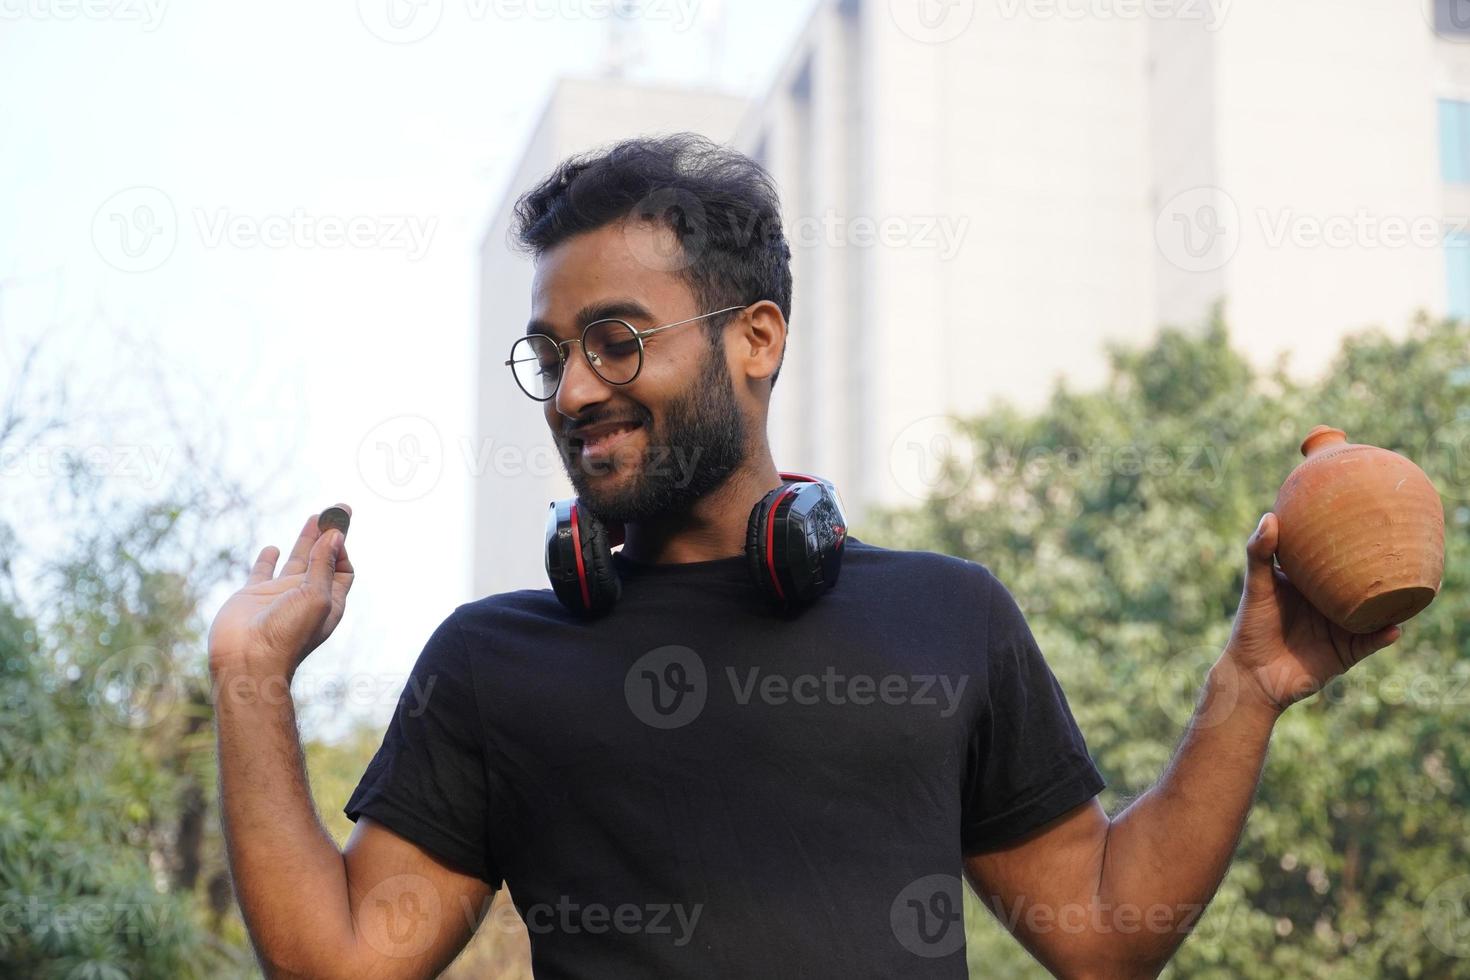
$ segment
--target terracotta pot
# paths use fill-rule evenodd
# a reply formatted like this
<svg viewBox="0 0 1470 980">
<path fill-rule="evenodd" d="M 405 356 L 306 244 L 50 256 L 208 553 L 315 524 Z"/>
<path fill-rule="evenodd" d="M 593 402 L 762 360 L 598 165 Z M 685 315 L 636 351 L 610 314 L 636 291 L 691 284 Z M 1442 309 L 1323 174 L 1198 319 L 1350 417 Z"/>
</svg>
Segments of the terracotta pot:
<svg viewBox="0 0 1470 980">
<path fill-rule="evenodd" d="M 1354 633 L 1367 633 L 1411 619 L 1431 602 L 1440 587 L 1444 561 L 1444 513 L 1441 498 L 1423 470 L 1398 453 L 1366 445 L 1348 444 L 1344 431 L 1319 424 L 1304 439 L 1300 450 L 1306 458 L 1283 483 L 1274 506 L 1280 525 L 1277 558 L 1284 572 L 1309 602 L 1333 622 Z"/>
</svg>

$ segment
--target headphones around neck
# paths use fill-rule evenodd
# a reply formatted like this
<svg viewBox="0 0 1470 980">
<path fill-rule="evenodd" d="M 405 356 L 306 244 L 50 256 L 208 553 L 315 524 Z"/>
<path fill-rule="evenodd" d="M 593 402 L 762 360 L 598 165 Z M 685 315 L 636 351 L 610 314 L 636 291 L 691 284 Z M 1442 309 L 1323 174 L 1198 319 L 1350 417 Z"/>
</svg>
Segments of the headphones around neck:
<svg viewBox="0 0 1470 980">
<path fill-rule="evenodd" d="M 756 586 L 779 610 L 786 611 L 806 606 L 837 584 L 846 533 L 846 521 L 837 492 L 831 483 L 815 476 L 780 472 L 783 485 L 769 492 L 752 510 L 748 520 L 745 551 L 749 574 Z M 623 525 L 605 525 L 571 499 L 551 502 L 546 529 L 546 569 L 555 595 L 570 611 L 588 619 L 608 612 L 621 596 L 622 584 L 612 560 L 612 547 L 624 543 Z"/>
</svg>

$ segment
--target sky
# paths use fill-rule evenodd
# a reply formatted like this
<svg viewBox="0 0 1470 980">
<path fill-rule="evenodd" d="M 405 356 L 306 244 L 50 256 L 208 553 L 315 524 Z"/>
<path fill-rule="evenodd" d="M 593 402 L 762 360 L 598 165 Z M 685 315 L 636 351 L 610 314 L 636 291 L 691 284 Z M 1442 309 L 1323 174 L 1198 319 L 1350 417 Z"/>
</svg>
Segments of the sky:
<svg viewBox="0 0 1470 980">
<path fill-rule="evenodd" d="M 349 549 L 358 572 L 343 624 L 297 675 L 298 699 L 346 707 L 309 722 L 328 732 L 349 716 L 385 723 L 414 659 L 435 626 L 471 594 L 473 478 L 458 466 L 413 501 L 390 500 L 373 471 L 374 433 L 386 420 L 418 415 L 445 431 L 474 432 L 477 264 L 481 235 L 557 77 L 599 75 L 610 49 L 609 0 L 350 0 L 224 4 L 188 0 L 0 0 L 0 384 L 9 385 L 24 353 L 41 337 L 40 388 L 66 381 L 76 394 L 71 443 L 85 446 L 119 492 L 147 497 L 193 464 L 165 422 L 176 418 L 246 486 L 268 481 L 253 500 L 262 539 L 238 541 L 237 558 L 250 559 L 267 543 L 288 550 L 306 515 L 343 499 L 355 507 Z M 759 95 L 814 5 L 812 0 L 632 0 L 630 77 Z M 0 460 L 5 513 L 33 545 L 54 541 L 64 524 L 47 516 L 51 470 L 44 455 Z M 209 618 L 228 592 L 211 598 Z"/>
</svg>

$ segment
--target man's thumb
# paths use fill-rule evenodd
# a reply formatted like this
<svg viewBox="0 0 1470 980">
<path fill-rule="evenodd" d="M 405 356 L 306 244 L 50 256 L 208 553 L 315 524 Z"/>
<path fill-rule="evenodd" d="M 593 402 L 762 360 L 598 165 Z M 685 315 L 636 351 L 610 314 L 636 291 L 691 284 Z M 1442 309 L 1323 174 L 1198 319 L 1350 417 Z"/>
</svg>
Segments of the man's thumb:
<svg viewBox="0 0 1470 980">
<path fill-rule="evenodd" d="M 1245 583 L 1246 594 L 1271 595 L 1275 588 L 1274 573 L 1274 556 L 1278 540 L 1279 525 L 1275 513 L 1267 512 L 1261 519 L 1256 529 L 1247 542 L 1247 569 Z"/>
</svg>

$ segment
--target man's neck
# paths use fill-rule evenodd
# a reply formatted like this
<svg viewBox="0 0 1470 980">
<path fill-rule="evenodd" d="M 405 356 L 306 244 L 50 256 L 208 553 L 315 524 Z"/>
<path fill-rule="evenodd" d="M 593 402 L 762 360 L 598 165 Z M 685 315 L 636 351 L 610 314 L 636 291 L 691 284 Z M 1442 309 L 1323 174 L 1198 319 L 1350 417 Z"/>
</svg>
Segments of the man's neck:
<svg viewBox="0 0 1470 980">
<path fill-rule="evenodd" d="M 750 512 L 761 498 L 782 484 L 768 450 L 753 456 L 717 489 L 697 500 L 687 512 L 666 521 L 648 521 L 626 525 L 624 553 L 631 560 L 651 564 L 679 564 L 733 557 L 743 555 Z"/>
</svg>

